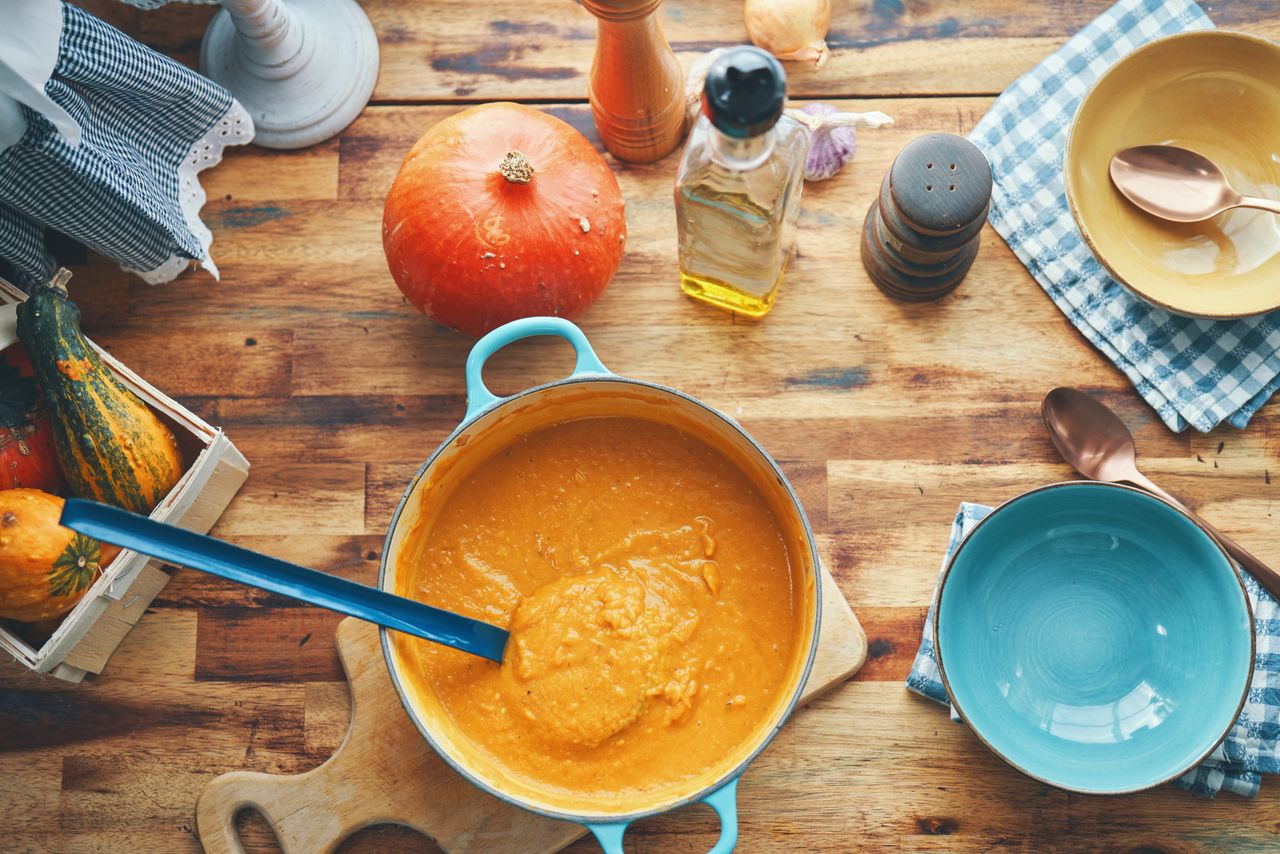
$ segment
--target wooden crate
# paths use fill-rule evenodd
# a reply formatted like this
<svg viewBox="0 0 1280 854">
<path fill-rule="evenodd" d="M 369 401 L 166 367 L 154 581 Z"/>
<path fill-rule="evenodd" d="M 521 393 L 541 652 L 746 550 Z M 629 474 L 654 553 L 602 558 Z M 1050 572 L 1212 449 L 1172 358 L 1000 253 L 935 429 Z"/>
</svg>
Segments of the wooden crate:
<svg viewBox="0 0 1280 854">
<path fill-rule="evenodd" d="M 106 566 L 100 576 L 47 640 L 37 648 L 0 623 L 0 646 L 31 670 L 78 683 L 88 672 L 100 673 L 112 653 L 170 578 L 158 562 L 126 549 Z M 165 418 L 177 438 L 189 467 L 173 489 L 151 512 L 151 518 L 202 533 L 208 532 L 247 478 L 249 463 L 224 434 L 158 390 L 90 341 L 105 363 L 124 384 Z M 26 298 L 20 290 L 0 277 L 0 350 L 17 340 L 15 306 Z"/>
</svg>

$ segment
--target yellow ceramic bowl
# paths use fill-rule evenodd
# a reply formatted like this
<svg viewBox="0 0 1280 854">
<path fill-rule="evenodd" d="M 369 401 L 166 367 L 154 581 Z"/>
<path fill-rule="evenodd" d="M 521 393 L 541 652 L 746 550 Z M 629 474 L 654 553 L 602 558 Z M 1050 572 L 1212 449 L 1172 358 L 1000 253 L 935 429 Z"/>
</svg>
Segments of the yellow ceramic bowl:
<svg viewBox="0 0 1280 854">
<path fill-rule="evenodd" d="M 1195 150 L 1217 163 L 1240 193 L 1280 198 L 1280 44 L 1244 33 L 1215 30 L 1174 35 L 1143 46 L 1112 66 L 1087 95 L 1074 120 L 1064 166 L 1067 198 L 1077 225 L 1096 258 L 1117 280 L 1142 297 L 1179 314 L 1221 318 L 1260 314 L 1280 307 L 1280 216 L 1257 210 L 1236 209 L 1200 223 L 1170 223 L 1151 216 L 1129 203 L 1113 186 L 1108 171 L 1111 156 L 1123 148 L 1145 144 L 1171 144 Z"/>
</svg>

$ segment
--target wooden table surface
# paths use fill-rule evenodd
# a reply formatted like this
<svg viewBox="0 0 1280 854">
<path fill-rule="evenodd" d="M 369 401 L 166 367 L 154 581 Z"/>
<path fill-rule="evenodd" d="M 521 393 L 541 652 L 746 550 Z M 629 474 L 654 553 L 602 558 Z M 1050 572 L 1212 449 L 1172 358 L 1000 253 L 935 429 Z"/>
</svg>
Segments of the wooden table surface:
<svg viewBox="0 0 1280 854">
<path fill-rule="evenodd" d="M 627 201 L 629 244 L 616 280 L 581 322 L 605 363 L 621 373 L 678 387 L 735 416 L 775 454 L 798 487 L 829 565 L 870 635 L 872 659 L 856 679 L 799 712 L 742 783 L 742 851 L 1280 851 L 1280 780 L 1266 779 L 1259 798 L 1202 800 L 1170 788 L 1109 800 L 1044 787 L 1006 767 L 935 705 L 903 688 L 956 506 L 962 500 L 997 502 L 1038 484 L 1072 477 L 1046 439 L 1037 413 L 1049 387 L 1070 383 L 1098 394 L 1134 427 L 1145 471 L 1267 561 L 1280 561 L 1280 529 L 1272 515 L 1280 477 L 1280 406 L 1265 407 L 1246 431 L 1171 434 L 1119 373 L 1073 329 L 989 228 L 974 268 L 956 293 L 934 305 L 891 303 L 870 284 L 856 258 L 861 223 L 882 175 L 900 146 L 924 131 L 968 132 L 999 91 L 1108 5 L 1105 1 L 1030 5 L 1004 0 L 967 3 L 836 0 L 831 62 L 821 71 L 792 70 L 792 95 L 892 114 L 894 128 L 860 134 L 857 161 L 835 180 L 805 188 L 799 253 L 771 317 L 752 324 L 679 296 L 671 190 L 678 154 L 644 167 L 613 163 Z M 152 288 L 98 259 L 70 256 L 89 333 L 149 380 L 226 430 L 253 463 L 249 481 L 214 531 L 224 538 L 364 582 L 374 580 L 385 525 L 408 477 L 463 414 L 463 364 L 470 342 L 425 320 L 400 297 L 383 262 L 379 227 L 384 195 L 405 152 L 422 130 L 466 104 L 506 98 L 533 101 L 595 139 L 585 93 L 595 22 L 567 0 L 364 0 L 382 44 L 382 71 L 372 104 L 342 136 L 305 151 L 235 150 L 204 178 L 220 283 L 198 273 Z M 0 664 L 0 850 L 196 852 L 192 806 L 203 785 L 227 769 L 298 773 L 328 758 L 345 731 L 348 699 L 333 647 L 334 615 L 181 570 L 99 676 L 73 687 Z M 670 41 L 686 67 L 704 49 L 745 41 L 740 2 L 668 1 L 660 14 Z M 177 5 L 146 13 L 103 0 L 91 7 L 150 45 L 192 63 L 210 9 Z M 705 851 L 714 837 L 710 811 L 697 809 L 639 822 L 627 839 L 639 851 Z M 493 360 L 490 384 L 508 392 L 566 373 L 571 359 L 561 343 L 526 342 Z M 1217 24 L 1280 37 L 1277 5 L 1230 2 L 1208 8 Z M 427 839 L 386 826 L 361 832 L 342 848 L 348 852 L 437 850 Z M 269 828 L 250 816 L 241 823 L 249 850 L 275 850 Z"/>
</svg>

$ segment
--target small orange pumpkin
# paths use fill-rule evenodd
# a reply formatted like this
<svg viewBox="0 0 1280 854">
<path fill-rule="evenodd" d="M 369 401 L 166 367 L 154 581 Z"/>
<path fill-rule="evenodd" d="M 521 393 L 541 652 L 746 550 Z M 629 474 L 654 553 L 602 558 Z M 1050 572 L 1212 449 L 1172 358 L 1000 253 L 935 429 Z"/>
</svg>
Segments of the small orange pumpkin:
<svg viewBox="0 0 1280 854">
<path fill-rule="evenodd" d="M 102 569 L 120 550 L 58 525 L 64 502 L 62 498 L 34 489 L 19 488 L 0 491 L 0 617 L 27 622 L 37 622 L 62 615 L 77 603 Z"/>
<path fill-rule="evenodd" d="M 626 225 L 623 200 L 614 175 L 590 142 L 570 125 L 539 110 L 512 103 L 490 103 L 465 110 L 432 126 L 409 152 L 387 197 L 383 221 L 383 244 L 390 271 L 403 293 L 415 306 L 441 324 L 478 336 L 510 320 L 533 315 L 578 316 L 596 300 L 616 271 L 624 249 Z"/>
<path fill-rule="evenodd" d="M 0 489 L 28 487 L 52 493 L 60 491 L 65 483 L 55 449 L 51 419 L 39 394 L 29 358 L 23 345 L 16 343 L 0 351 Z"/>
</svg>

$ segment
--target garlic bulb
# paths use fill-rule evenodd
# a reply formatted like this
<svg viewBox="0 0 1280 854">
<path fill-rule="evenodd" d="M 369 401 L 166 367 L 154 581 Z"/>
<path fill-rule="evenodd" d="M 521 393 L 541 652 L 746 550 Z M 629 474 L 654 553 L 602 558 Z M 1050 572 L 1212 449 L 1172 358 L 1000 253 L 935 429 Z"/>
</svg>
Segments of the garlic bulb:
<svg viewBox="0 0 1280 854">
<path fill-rule="evenodd" d="M 814 103 L 800 109 L 787 109 L 784 114 L 806 126 L 810 134 L 810 143 L 804 169 L 804 179 L 808 181 L 826 180 L 838 173 L 853 156 L 856 150 L 855 128 L 877 128 L 893 124 L 892 118 L 882 112 L 852 113 L 840 113 L 832 104 Z"/>
<path fill-rule="evenodd" d="M 746 0 L 744 11 L 746 27 L 752 42 L 782 60 L 813 61 L 816 67 L 821 67 L 828 59 L 828 47 L 825 40 L 830 24 L 832 13 L 830 0 Z"/>
</svg>

